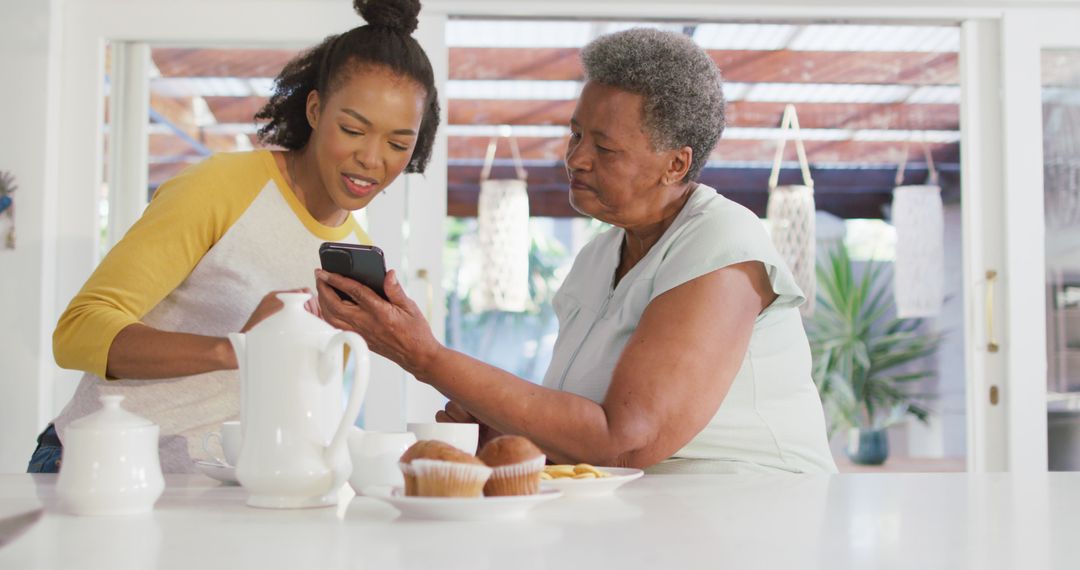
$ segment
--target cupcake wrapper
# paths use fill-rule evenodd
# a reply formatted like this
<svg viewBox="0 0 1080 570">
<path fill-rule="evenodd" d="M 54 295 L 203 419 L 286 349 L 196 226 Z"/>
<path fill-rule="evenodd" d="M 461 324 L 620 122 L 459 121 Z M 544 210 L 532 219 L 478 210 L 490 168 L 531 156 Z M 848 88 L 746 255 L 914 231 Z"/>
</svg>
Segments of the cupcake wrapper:
<svg viewBox="0 0 1080 570">
<path fill-rule="evenodd" d="M 542 455 L 535 458 L 515 464 L 492 467 L 492 478 L 500 478 L 533 474 L 542 471 L 545 465 L 546 460 L 546 456 Z"/>
<path fill-rule="evenodd" d="M 416 481 L 416 496 L 472 497 L 481 496 L 483 491 L 484 485 L 492 473 L 492 469 L 486 466 L 436 460 L 418 459 L 413 461 L 411 465 Z"/>
<path fill-rule="evenodd" d="M 405 496 L 417 496 L 417 485 L 415 471 L 410 463 L 399 462 L 399 467 L 403 474 L 405 485 Z"/>
<path fill-rule="evenodd" d="M 546 457 L 542 455 L 538 457 L 515 464 L 493 467 L 493 472 L 484 487 L 484 494 L 488 496 L 529 495 L 537 494 L 540 489 L 540 480 L 539 475 L 545 465 Z"/>
</svg>

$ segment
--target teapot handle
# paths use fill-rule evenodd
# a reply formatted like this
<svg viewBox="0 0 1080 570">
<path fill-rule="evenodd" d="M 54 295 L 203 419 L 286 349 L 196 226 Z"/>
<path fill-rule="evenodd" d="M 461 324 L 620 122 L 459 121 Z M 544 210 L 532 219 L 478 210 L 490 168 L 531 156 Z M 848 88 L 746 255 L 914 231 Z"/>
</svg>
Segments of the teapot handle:
<svg viewBox="0 0 1080 570">
<path fill-rule="evenodd" d="M 370 354 L 366 342 L 357 333 L 341 331 L 335 334 L 323 350 L 321 370 L 325 371 L 330 370 L 330 366 L 341 366 L 340 359 L 334 357 L 337 348 L 343 345 L 349 346 L 356 359 L 356 363 L 351 390 L 344 414 L 330 444 L 327 448 L 324 456 L 331 467 L 335 466 L 334 459 L 344 454 L 348 435 L 360 412 L 370 377 Z M 344 484 L 350 473 L 335 473 L 335 479 L 341 479 L 340 484 Z M 321 374 L 325 379 L 328 374 Z M 335 487 L 339 486 L 336 480 Z"/>
</svg>

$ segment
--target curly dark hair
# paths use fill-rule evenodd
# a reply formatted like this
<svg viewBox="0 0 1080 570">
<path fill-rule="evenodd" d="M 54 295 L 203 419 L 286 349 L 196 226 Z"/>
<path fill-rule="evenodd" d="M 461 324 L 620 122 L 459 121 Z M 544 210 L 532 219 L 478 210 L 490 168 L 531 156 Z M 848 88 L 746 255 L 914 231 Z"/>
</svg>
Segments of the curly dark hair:
<svg viewBox="0 0 1080 570">
<path fill-rule="evenodd" d="M 290 61 L 276 78 L 274 92 L 267 104 L 256 113 L 255 121 L 269 121 L 258 130 L 258 138 L 264 144 L 277 145 L 290 150 L 299 150 L 307 144 L 312 132 L 306 116 L 306 100 L 313 89 L 326 97 L 346 82 L 351 73 L 366 66 L 379 66 L 414 80 L 426 90 L 425 110 L 412 156 L 405 169 L 405 173 L 423 173 L 429 161 L 439 120 L 440 108 L 431 64 L 423 49 L 411 35 L 418 25 L 419 0 L 354 0 L 354 8 L 367 23 L 342 34 L 329 36 L 324 41 Z"/>
</svg>

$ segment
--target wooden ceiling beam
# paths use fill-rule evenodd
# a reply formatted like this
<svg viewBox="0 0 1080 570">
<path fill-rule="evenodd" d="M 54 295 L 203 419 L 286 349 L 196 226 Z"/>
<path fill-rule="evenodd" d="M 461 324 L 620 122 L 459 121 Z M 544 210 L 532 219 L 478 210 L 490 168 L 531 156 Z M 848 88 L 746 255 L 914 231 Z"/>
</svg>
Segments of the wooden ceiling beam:
<svg viewBox="0 0 1080 570">
<path fill-rule="evenodd" d="M 576 104 L 576 100 L 475 100 L 451 99 L 448 104 L 449 125 L 568 125 Z"/>
<path fill-rule="evenodd" d="M 164 97 L 150 92 L 150 107 L 172 124 L 193 138 L 198 138 L 197 129 L 193 126 L 195 121 L 195 114 L 192 98 L 188 97 L 184 98 Z"/>
<path fill-rule="evenodd" d="M 897 104 L 804 103 L 797 106 L 802 128 L 890 129 L 897 130 L 959 130 L 959 106 L 952 104 Z M 577 102 L 572 100 L 450 100 L 448 107 L 449 123 L 453 125 L 567 125 Z M 734 127 L 763 128 L 777 127 L 780 123 L 785 104 L 769 102 L 735 101 L 727 104 L 726 111 L 728 125 Z"/>
<path fill-rule="evenodd" d="M 911 104 L 891 103 L 887 104 L 817 103 L 802 103 L 797 105 L 799 121 L 802 128 L 826 129 L 837 128 L 852 129 L 909 130 L 931 130 L 954 131 L 959 130 L 959 104 Z M 736 127 L 778 127 L 781 121 L 785 104 L 768 102 L 736 101 L 728 104 L 726 109 L 728 125 Z"/>
<path fill-rule="evenodd" d="M 829 83 L 927 85 L 950 85 L 959 84 L 957 53 L 907 52 L 839 52 L 776 50 L 772 51 L 747 51 L 725 50 L 709 52 L 727 81 L 741 82 L 796 83 Z"/>
<path fill-rule="evenodd" d="M 182 156 L 203 157 L 194 151 L 188 142 L 173 134 L 159 133 L 151 133 L 149 137 L 149 144 L 148 153 L 152 160 L 156 157 L 164 157 L 173 158 Z M 230 152 L 238 149 L 235 135 L 211 134 L 201 133 L 193 137 L 214 152 Z"/>
<path fill-rule="evenodd" d="M 154 163 L 149 165 L 148 181 L 151 190 L 155 190 L 164 182 L 178 174 L 184 169 L 203 160 L 203 157 L 194 157 L 189 160 L 179 160 L 175 162 L 159 163 Z"/>
<path fill-rule="evenodd" d="M 216 49 L 194 48 L 153 48 L 152 57 L 156 66 L 164 77 L 223 77 L 256 78 L 276 77 L 282 67 L 303 50 L 275 49 Z"/>
<path fill-rule="evenodd" d="M 250 123 L 254 121 L 254 116 L 267 102 L 269 98 L 252 96 L 250 97 L 204 97 L 205 101 L 219 123 Z"/>
<path fill-rule="evenodd" d="M 844 52 L 775 50 L 709 50 L 709 54 L 719 67 L 726 81 L 741 82 L 892 84 L 913 85 L 958 85 L 958 54 L 951 52 Z M 449 48 L 450 78 L 464 80 L 491 80 L 508 79 L 531 80 L 580 80 L 584 77 L 577 48 Z"/>
<path fill-rule="evenodd" d="M 514 79 L 543 80 L 579 80 L 583 77 L 578 48 L 497 48 L 451 47 L 449 51 L 449 78 L 453 80 L 491 80 Z"/>
</svg>

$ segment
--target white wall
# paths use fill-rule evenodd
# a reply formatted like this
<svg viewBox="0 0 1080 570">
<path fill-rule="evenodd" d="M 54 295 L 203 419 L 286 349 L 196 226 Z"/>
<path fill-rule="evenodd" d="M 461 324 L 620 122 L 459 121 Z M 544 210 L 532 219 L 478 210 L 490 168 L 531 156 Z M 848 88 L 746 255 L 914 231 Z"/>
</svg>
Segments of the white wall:
<svg viewBox="0 0 1080 570">
<path fill-rule="evenodd" d="M 50 214 L 55 197 L 55 166 L 48 150 L 56 122 L 49 117 L 50 98 L 55 96 L 58 65 L 58 4 L 56 0 L 0 0 L 0 75 L 5 81 L 0 98 L 0 170 L 13 172 L 19 188 L 15 194 L 17 247 L 14 251 L 0 250 L 0 419 L 0 472 L 24 471 L 35 444 L 34 438 L 52 407 L 51 383 L 40 380 L 51 377 L 51 328 L 48 324 L 53 320 L 53 267 L 47 261 L 53 258 L 55 231 Z"/>
</svg>

